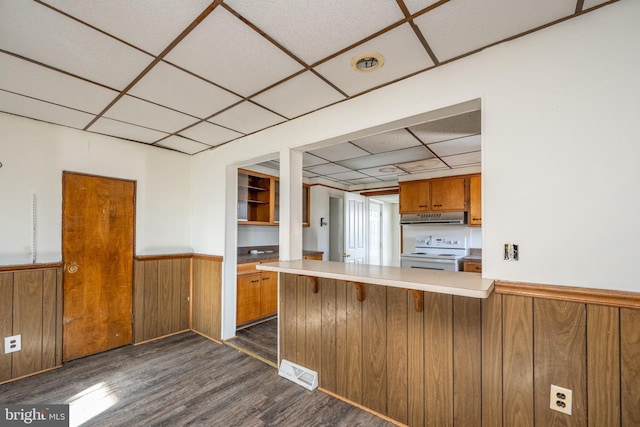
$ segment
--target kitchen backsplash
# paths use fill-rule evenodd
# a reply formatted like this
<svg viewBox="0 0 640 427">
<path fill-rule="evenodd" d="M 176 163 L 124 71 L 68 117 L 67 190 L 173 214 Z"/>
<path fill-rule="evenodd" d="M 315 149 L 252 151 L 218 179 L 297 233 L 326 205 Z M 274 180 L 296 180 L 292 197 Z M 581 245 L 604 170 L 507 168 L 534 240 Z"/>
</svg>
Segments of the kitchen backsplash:
<svg viewBox="0 0 640 427">
<path fill-rule="evenodd" d="M 414 243 L 415 237 L 432 235 L 435 236 L 442 236 L 458 238 L 466 238 L 468 248 L 482 248 L 482 228 L 469 227 L 462 225 L 445 225 L 415 224 L 413 225 L 403 225 L 403 230 L 402 234 L 403 244 L 402 253 L 413 252 L 415 245 Z"/>
</svg>

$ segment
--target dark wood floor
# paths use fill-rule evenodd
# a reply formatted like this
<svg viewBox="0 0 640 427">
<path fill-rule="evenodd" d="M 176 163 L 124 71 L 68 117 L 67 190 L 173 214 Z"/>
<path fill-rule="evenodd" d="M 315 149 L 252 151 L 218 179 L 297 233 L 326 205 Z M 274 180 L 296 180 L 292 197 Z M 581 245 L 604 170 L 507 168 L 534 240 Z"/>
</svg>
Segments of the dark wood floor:
<svg viewBox="0 0 640 427">
<path fill-rule="evenodd" d="M 277 375 L 277 370 L 228 346 L 217 344 L 191 332 L 187 332 L 137 346 L 128 346 L 69 362 L 61 368 L 5 384 L 0 385 L 0 402 L 10 404 L 26 403 L 37 404 L 71 403 L 71 425 L 78 425 L 81 417 L 80 405 L 86 407 L 92 416 L 82 425 L 107 426 L 260 426 L 391 426 L 388 422 L 317 390 L 311 392 Z"/>
<path fill-rule="evenodd" d="M 246 351 L 250 354 L 258 356 L 270 362 L 275 366 L 277 363 L 277 318 L 276 318 L 236 331 L 236 338 L 227 342 L 228 344 Z"/>
</svg>

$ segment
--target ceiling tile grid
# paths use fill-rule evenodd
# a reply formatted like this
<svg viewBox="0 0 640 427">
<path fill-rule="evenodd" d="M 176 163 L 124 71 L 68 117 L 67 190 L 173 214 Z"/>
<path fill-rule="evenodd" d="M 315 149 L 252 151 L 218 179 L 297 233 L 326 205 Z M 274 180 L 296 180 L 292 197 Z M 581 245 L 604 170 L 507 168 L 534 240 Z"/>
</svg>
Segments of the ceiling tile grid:
<svg viewBox="0 0 640 427">
<path fill-rule="evenodd" d="M 258 1 L 234 0 L 46 0 L 32 1 L 0 0 L 0 111 L 194 155 L 251 134 L 438 66 L 445 62 L 560 21 L 600 10 L 610 0 L 449 0 L 325 0 L 280 0 Z M 369 184 L 368 180 L 393 182 L 402 174 L 480 165 L 481 151 L 480 110 L 448 117 L 311 151 L 303 157 L 305 178 L 324 177 L 349 185 Z M 380 53 L 385 63 L 375 71 L 357 72 L 351 64 L 358 55 Z"/>
</svg>

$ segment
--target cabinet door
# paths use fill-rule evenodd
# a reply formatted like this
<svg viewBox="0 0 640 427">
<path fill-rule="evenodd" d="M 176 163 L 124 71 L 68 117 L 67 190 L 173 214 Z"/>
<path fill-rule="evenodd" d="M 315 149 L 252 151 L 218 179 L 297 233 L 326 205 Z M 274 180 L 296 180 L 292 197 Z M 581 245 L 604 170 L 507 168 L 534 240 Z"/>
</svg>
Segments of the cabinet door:
<svg viewBox="0 0 640 427">
<path fill-rule="evenodd" d="M 482 266 L 481 262 L 469 261 L 465 261 L 463 265 L 463 271 L 468 272 L 476 272 L 481 273 L 482 271 Z"/>
<path fill-rule="evenodd" d="M 429 203 L 429 181 L 412 181 L 399 183 L 399 206 L 401 214 L 408 213 L 415 213 L 429 211 L 430 208 Z"/>
<path fill-rule="evenodd" d="M 460 211 L 465 210 L 466 206 L 465 201 L 465 178 L 438 179 L 430 181 L 431 211 Z"/>
<path fill-rule="evenodd" d="M 261 300 L 260 317 L 263 317 L 277 313 L 278 305 L 278 273 L 267 271 L 261 271 Z"/>
<path fill-rule="evenodd" d="M 470 177 L 469 182 L 470 189 L 469 206 L 469 226 L 482 226 L 481 198 L 481 175 L 475 175 Z"/>
<path fill-rule="evenodd" d="M 237 306 L 236 321 L 238 325 L 260 318 L 261 302 L 261 276 L 260 272 L 255 274 L 243 275 L 237 277 Z"/>
</svg>

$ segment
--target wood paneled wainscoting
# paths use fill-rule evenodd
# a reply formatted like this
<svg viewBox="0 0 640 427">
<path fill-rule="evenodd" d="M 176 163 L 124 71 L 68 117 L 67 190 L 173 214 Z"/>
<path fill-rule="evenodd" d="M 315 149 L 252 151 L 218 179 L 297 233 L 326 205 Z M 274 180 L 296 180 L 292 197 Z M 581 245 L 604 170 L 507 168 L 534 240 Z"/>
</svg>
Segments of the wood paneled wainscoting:
<svg viewBox="0 0 640 427">
<path fill-rule="evenodd" d="M 191 329 L 195 332 L 217 342 L 221 343 L 221 321 L 222 301 L 221 297 L 222 293 L 222 257 L 216 256 L 197 254 L 193 254 L 193 261 L 192 296 L 193 300 L 192 311 L 192 324 Z"/>
<path fill-rule="evenodd" d="M 191 329 L 193 331 L 219 342 L 221 338 L 221 273 L 222 257 L 196 254 L 175 254 L 177 255 L 139 256 L 135 258 L 134 269 L 135 273 L 134 292 L 134 342 L 139 343 Z"/>
<path fill-rule="evenodd" d="M 54 368 L 62 365 L 62 264 L 33 264 L 35 265 L 0 267 L 0 336 L 2 348 L 0 352 L 0 382 L 21 377 L 37 372 Z M 10 353 L 4 353 L 4 337 L 21 335 L 21 351 Z"/>
<path fill-rule="evenodd" d="M 401 422 L 413 426 L 605 426 L 640 426 L 640 294 L 496 282 L 493 294 L 486 300 L 363 284 L 364 299 L 354 283 L 320 278 L 317 288 L 309 277 L 280 274 L 281 357 L 318 371 L 320 388 Z M 549 409 L 550 384 L 573 390 L 573 414 L 569 416 Z"/>
<path fill-rule="evenodd" d="M 139 343 L 190 329 L 190 313 L 191 254 L 180 254 L 178 255 L 148 256 L 139 256 L 134 258 L 134 343 Z"/>
</svg>

